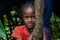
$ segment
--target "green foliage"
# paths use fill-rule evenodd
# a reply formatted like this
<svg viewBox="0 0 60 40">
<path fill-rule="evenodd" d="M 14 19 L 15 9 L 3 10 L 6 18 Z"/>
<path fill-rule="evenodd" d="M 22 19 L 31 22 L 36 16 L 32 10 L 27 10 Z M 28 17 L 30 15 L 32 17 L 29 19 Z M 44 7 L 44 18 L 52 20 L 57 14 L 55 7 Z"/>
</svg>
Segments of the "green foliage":
<svg viewBox="0 0 60 40">
<path fill-rule="evenodd" d="M 1 21 L 0 19 L 0 38 L 1 38 L 5 39 L 6 37 L 6 35 L 5 30 Z"/>
<path fill-rule="evenodd" d="M 60 18 L 53 13 L 52 14 L 52 15 L 50 19 L 50 26 L 49 24 L 51 31 L 51 40 L 60 40 Z"/>
</svg>

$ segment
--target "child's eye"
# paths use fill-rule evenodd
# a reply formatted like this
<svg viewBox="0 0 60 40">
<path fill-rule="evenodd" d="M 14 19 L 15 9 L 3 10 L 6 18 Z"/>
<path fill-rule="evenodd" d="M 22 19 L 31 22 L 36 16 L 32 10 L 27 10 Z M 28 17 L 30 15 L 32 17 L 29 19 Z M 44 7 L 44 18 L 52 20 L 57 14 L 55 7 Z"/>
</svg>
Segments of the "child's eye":
<svg viewBox="0 0 60 40">
<path fill-rule="evenodd" d="M 25 18 L 30 18 L 27 16 L 25 16 Z"/>
<path fill-rule="evenodd" d="M 35 16 L 30 17 L 33 18 L 35 18 Z"/>
</svg>

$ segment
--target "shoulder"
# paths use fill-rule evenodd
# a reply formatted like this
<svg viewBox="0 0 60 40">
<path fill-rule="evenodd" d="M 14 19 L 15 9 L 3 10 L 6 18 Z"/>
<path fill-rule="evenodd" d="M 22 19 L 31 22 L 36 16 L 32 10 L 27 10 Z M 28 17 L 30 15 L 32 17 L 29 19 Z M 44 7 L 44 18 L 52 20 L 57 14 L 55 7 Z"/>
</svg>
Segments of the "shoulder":
<svg viewBox="0 0 60 40">
<path fill-rule="evenodd" d="M 16 26 L 13 31 L 14 32 L 22 32 L 24 30 L 25 26 L 23 25 L 21 26 Z"/>
<path fill-rule="evenodd" d="M 13 31 L 11 36 L 17 38 L 21 38 L 22 36 L 22 30 L 23 30 L 25 26 L 24 25 L 22 26 L 16 26 Z"/>
<path fill-rule="evenodd" d="M 17 26 L 13 29 L 18 29 L 23 30 L 21 29 L 25 28 L 25 25 L 21 25 L 23 26 Z"/>
</svg>

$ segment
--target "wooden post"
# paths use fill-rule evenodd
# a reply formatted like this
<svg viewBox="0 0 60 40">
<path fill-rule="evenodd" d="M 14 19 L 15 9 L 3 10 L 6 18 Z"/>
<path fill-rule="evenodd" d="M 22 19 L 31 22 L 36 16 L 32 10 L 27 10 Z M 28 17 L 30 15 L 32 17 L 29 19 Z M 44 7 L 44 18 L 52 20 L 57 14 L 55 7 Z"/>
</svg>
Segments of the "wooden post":
<svg viewBox="0 0 60 40">
<path fill-rule="evenodd" d="M 44 7 L 44 0 L 35 0 L 35 18 L 36 16 L 35 28 L 33 32 L 33 36 L 34 34 L 33 39 L 34 40 L 43 40 L 43 19 Z"/>
</svg>

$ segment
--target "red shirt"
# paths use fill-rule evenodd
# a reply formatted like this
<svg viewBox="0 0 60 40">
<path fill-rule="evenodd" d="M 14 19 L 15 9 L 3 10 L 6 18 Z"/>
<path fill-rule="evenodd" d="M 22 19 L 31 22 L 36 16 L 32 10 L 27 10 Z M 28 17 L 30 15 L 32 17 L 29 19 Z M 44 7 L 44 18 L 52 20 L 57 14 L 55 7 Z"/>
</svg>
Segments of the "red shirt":
<svg viewBox="0 0 60 40">
<path fill-rule="evenodd" d="M 25 25 L 21 26 L 17 26 L 14 30 L 12 34 L 12 37 L 18 38 L 22 38 L 22 40 L 28 40 L 28 39 L 30 35 L 30 34 L 27 30 Z"/>
</svg>

